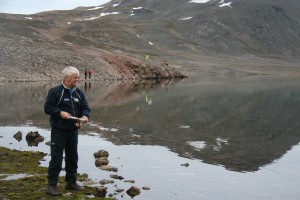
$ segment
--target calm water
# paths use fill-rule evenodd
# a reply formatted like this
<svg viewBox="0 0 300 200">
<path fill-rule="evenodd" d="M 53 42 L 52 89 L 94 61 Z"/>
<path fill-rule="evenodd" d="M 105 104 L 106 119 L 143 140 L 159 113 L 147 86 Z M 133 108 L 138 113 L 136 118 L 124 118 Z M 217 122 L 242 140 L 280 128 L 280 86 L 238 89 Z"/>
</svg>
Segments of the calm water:
<svg viewBox="0 0 300 200">
<path fill-rule="evenodd" d="M 217 77 L 192 78 L 176 82 L 110 83 L 81 82 L 78 87 L 84 91 L 92 109 L 91 122 L 82 128 L 79 144 L 79 173 L 87 173 L 95 182 L 105 179 L 110 179 L 109 175 L 114 173 L 103 171 L 94 166 L 93 153 L 101 149 L 109 151 L 110 155 L 109 160 L 111 165 L 119 169 L 117 174 L 122 176 L 127 180 L 135 180 L 134 184 L 116 180 L 114 184 L 107 185 L 109 193 L 113 193 L 116 187 L 127 190 L 131 185 L 151 187 L 149 191 L 143 191 L 134 199 L 211 199 L 215 200 L 266 199 L 299 200 L 300 171 L 300 144 L 300 122 L 300 80 L 295 78 L 263 77 Z M 43 104 L 49 89 L 57 84 L 18 83 L 0 85 L 0 145 L 13 149 L 42 151 L 49 154 L 49 147 L 45 144 L 50 138 L 48 117 L 43 112 Z M 46 138 L 44 142 L 32 147 L 28 146 L 25 137 L 27 132 L 36 130 Z M 12 137 L 19 130 L 23 132 L 23 140 L 19 142 Z M 117 199 L 132 199 L 124 193 L 124 197 L 117 195 Z M 48 166 L 49 156 L 45 156 L 47 160 L 42 162 L 42 166 Z M 181 165 L 188 162 L 188 168 Z"/>
</svg>

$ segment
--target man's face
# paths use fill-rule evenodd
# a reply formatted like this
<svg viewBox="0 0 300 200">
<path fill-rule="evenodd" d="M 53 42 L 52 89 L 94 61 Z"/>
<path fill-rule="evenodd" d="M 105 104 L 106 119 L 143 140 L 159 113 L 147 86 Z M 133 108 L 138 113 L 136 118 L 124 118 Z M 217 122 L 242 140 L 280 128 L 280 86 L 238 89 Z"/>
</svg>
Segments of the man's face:
<svg viewBox="0 0 300 200">
<path fill-rule="evenodd" d="M 77 83 L 79 79 L 79 75 L 75 74 L 68 76 L 65 78 L 65 85 L 68 87 L 74 87 Z"/>
</svg>

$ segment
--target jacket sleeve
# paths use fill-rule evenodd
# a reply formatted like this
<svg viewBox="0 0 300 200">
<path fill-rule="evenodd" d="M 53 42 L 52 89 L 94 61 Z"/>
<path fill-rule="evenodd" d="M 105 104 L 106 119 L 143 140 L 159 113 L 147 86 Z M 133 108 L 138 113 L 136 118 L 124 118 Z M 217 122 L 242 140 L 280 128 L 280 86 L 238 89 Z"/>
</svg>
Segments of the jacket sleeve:
<svg viewBox="0 0 300 200">
<path fill-rule="evenodd" d="M 82 116 L 80 117 L 85 116 L 89 118 L 90 118 L 90 109 L 87 101 L 83 93 L 81 91 L 82 101 L 81 99 L 81 104 L 80 108 L 81 106 L 81 110 Z"/>
<path fill-rule="evenodd" d="M 56 107 L 59 100 L 55 95 L 54 90 L 53 88 L 49 90 L 46 101 L 44 105 L 44 111 L 45 113 L 54 117 L 60 117 L 60 115 L 61 109 L 60 109 Z"/>
</svg>

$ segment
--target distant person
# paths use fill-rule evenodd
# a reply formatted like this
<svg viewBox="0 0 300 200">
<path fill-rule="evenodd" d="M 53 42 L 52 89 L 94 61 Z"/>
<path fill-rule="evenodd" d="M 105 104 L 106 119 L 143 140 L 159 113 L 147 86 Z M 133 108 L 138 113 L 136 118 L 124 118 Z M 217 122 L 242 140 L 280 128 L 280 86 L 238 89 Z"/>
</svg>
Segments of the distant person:
<svg viewBox="0 0 300 200">
<path fill-rule="evenodd" d="M 88 71 L 86 68 L 84 72 L 85 80 L 87 79 Z"/>
<path fill-rule="evenodd" d="M 90 68 L 88 71 L 89 79 L 91 79 L 92 74 L 92 70 Z"/>
<path fill-rule="evenodd" d="M 57 187 L 59 173 L 62 169 L 63 155 L 65 151 L 65 168 L 66 174 L 65 178 L 66 184 L 66 189 L 71 190 L 82 191 L 86 189 L 78 185 L 77 182 L 78 155 L 78 120 L 70 119 L 71 116 L 81 118 L 83 123 L 87 123 L 89 119 L 90 107 L 89 109 L 88 103 L 82 91 L 75 87 L 79 78 L 79 71 L 74 67 L 66 67 L 62 72 L 63 80 L 62 84 L 49 90 L 47 98 L 44 106 L 44 110 L 46 114 L 50 115 L 51 133 L 51 158 L 48 169 L 48 186 L 46 193 L 52 196 L 61 196 L 62 192 Z"/>
</svg>

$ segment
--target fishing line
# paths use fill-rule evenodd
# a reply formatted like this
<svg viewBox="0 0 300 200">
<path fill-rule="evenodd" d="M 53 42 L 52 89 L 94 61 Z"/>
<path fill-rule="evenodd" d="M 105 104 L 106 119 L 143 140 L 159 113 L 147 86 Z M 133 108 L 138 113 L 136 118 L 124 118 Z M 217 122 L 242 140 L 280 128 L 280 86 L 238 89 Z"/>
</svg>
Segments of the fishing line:
<svg viewBox="0 0 300 200">
<path fill-rule="evenodd" d="M 101 127 L 105 128 L 106 127 L 115 128 L 113 129 L 125 131 L 130 133 L 131 134 L 135 134 L 143 136 L 146 136 L 169 142 L 175 144 L 189 147 L 190 148 L 192 147 L 188 144 L 179 142 L 175 142 L 175 141 L 168 138 L 152 135 L 154 134 L 138 131 L 137 131 L 131 128 L 127 128 L 121 127 L 116 126 L 103 123 L 96 122 L 90 121 L 92 122 L 87 122 L 91 127 L 97 126 L 101 131 Z M 231 156 L 226 155 L 229 157 L 233 160 L 234 160 L 240 163 L 243 163 L 242 160 Z M 260 166 L 263 167 L 267 170 L 271 171 L 275 173 L 279 173 L 277 171 L 267 168 L 266 165 L 264 166 Z M 200 150 L 196 148 L 192 148 L 192 152 L 199 153 L 200 153 Z M 83 119 L 75 117 L 70 117 L 70 119 L 79 120 L 79 121 L 83 121 Z M 250 163 L 247 163 L 246 165 L 255 167 L 256 168 L 257 166 Z M 201 149 L 202 152 L 205 151 L 209 152 L 209 149 Z M 228 166 L 224 165 L 222 166 L 226 167 Z M 193 157 L 189 157 L 192 159 L 193 159 Z M 185 156 L 187 156 L 186 154 Z M 243 172 L 242 170 L 241 172 Z M 250 170 L 249 172 L 251 172 Z"/>
</svg>

